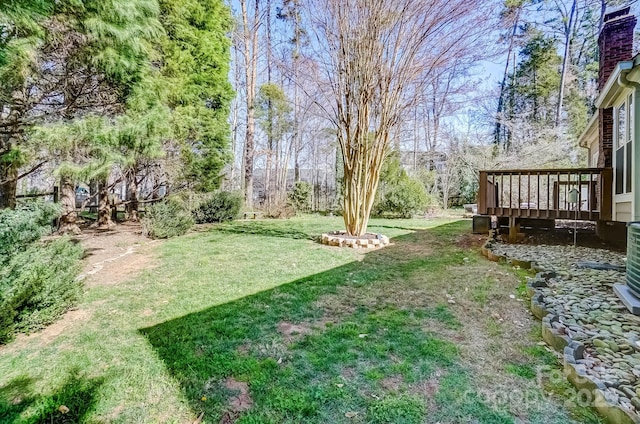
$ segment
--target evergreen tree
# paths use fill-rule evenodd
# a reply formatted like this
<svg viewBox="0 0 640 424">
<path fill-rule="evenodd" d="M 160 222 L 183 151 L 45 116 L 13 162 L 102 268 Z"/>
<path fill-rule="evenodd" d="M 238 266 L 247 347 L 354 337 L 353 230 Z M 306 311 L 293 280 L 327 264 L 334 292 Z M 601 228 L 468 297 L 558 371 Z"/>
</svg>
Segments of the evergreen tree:
<svg viewBox="0 0 640 424">
<path fill-rule="evenodd" d="M 2 152 L 2 163 L 11 165 L 13 189 L 0 197 L 4 199 L 15 199 L 15 183 L 17 179 L 17 169 L 25 162 L 18 159 L 25 156 L 25 134 L 32 126 L 45 124 L 37 134 L 43 134 L 51 124 L 68 124 L 77 129 L 85 124 L 73 122 L 91 115 L 115 116 L 123 110 L 127 97 L 148 71 L 151 61 L 152 43 L 162 32 L 158 19 L 159 10 L 155 0 L 89 0 L 83 1 L 62 0 L 49 3 L 41 2 L 37 10 L 31 3 L 16 12 L 2 15 L 2 27 L 13 29 L 13 38 L 0 42 L 6 65 L 0 65 L 0 73 L 6 74 L 16 62 L 8 59 L 10 55 L 23 58 L 13 78 L 3 78 L 2 95 L 3 106 L 0 127 L 12 129 L 11 134 L 3 139 Z M 78 167 L 70 167 L 60 172 L 61 186 L 68 188 L 61 190 L 65 216 L 73 220 L 75 214 L 74 181 L 77 176 L 68 171 Z M 70 145 L 71 149 L 47 149 L 51 152 L 62 151 L 73 156 L 73 148 L 80 154 L 84 149 L 80 146 Z M 73 159 L 57 157 L 61 163 L 83 162 L 83 158 Z M 46 148 L 48 138 L 43 136 L 39 138 Z M 77 231 L 73 223 L 70 230 Z M 2 202 L 11 207 L 11 202 Z"/>
<path fill-rule="evenodd" d="M 523 117 L 528 123 L 543 125 L 554 125 L 556 95 L 559 84 L 559 70 L 561 60 L 557 52 L 554 40 L 546 36 L 537 29 L 530 28 L 528 32 L 528 39 L 519 53 L 520 59 L 514 74 L 511 75 L 508 98 L 509 115 Z"/>
<path fill-rule="evenodd" d="M 36 52 L 43 42 L 45 32 L 41 25 L 51 12 L 54 1 L 40 0 L 21 0 L 11 1 L 1 0 L 0 5 L 0 208 L 15 208 L 15 194 L 18 177 L 18 170 L 27 160 L 23 147 L 24 133 L 25 105 L 16 103 L 16 98 L 25 86 L 26 81 L 34 66 Z"/>
<path fill-rule="evenodd" d="M 228 7 L 220 0 L 161 0 L 161 21 L 166 33 L 161 46 L 164 56 L 162 74 L 167 91 L 167 101 L 172 113 L 173 139 L 171 148 L 179 152 L 182 168 L 181 178 L 186 185 L 198 190 L 209 191 L 216 189 L 220 184 L 222 168 L 230 157 L 228 137 L 228 118 L 230 103 L 233 94 L 228 79 L 230 56 L 230 41 L 227 35 L 231 29 L 231 16 Z"/>
</svg>

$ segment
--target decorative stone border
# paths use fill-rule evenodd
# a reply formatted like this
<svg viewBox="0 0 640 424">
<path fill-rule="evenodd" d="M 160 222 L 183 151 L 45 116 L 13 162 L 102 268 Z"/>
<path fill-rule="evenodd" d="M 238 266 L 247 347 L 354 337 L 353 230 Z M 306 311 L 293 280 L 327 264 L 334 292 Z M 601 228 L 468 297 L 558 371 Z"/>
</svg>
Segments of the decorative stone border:
<svg viewBox="0 0 640 424">
<path fill-rule="evenodd" d="M 640 424 L 640 417 L 609 401 L 604 391 L 606 387 L 604 383 L 595 377 L 587 374 L 585 366 L 579 363 L 584 359 L 585 346 L 581 342 L 572 340 L 569 336 L 563 333 L 563 327 L 558 318 L 545 309 L 544 296 L 537 288 L 546 287 L 546 281 L 557 276 L 555 272 L 542 270 L 535 262 L 522 261 L 495 254 L 492 250 L 494 243 L 490 238 L 481 248 L 482 254 L 492 261 L 499 262 L 506 262 L 524 269 L 530 269 L 538 273 L 527 285 L 527 292 L 531 297 L 530 309 L 535 317 L 541 320 L 542 333 L 543 341 L 563 356 L 563 371 L 568 381 L 579 391 L 583 391 L 589 395 L 593 406 L 610 424 Z"/>
<path fill-rule="evenodd" d="M 362 237 L 355 237 L 346 235 L 343 231 L 335 231 L 322 234 L 321 239 L 321 243 L 326 245 L 338 247 L 359 248 L 367 249 L 383 247 L 390 244 L 390 239 L 386 236 L 379 234 L 367 233 Z"/>
</svg>

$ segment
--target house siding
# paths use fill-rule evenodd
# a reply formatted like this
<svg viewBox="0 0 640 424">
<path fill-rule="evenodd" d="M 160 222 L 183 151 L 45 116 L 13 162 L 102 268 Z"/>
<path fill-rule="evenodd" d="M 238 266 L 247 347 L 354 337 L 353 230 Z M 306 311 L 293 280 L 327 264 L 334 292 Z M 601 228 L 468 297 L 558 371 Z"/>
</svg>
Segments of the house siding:
<svg viewBox="0 0 640 424">
<path fill-rule="evenodd" d="M 599 151 L 599 141 L 596 137 L 590 144 L 588 149 L 589 153 L 588 164 L 589 167 L 598 167 L 599 159 L 600 156 Z"/>
<path fill-rule="evenodd" d="M 633 93 L 634 98 L 633 105 L 633 121 L 632 160 L 632 176 L 633 216 L 629 221 L 636 221 L 640 220 L 640 170 L 637 168 L 640 163 L 640 103 L 638 84 Z M 635 77 L 638 78 L 639 76 L 637 71 Z"/>
<path fill-rule="evenodd" d="M 627 76 L 628 81 L 633 93 L 633 110 L 631 110 L 633 118 L 632 123 L 632 216 L 629 221 L 640 221 L 640 171 L 639 167 L 640 163 L 640 103 L 640 56 L 636 56 L 634 60 L 634 67 Z"/>
<path fill-rule="evenodd" d="M 632 204 L 631 200 L 626 202 L 617 202 L 615 205 L 615 221 L 626 222 L 632 221 Z"/>
</svg>

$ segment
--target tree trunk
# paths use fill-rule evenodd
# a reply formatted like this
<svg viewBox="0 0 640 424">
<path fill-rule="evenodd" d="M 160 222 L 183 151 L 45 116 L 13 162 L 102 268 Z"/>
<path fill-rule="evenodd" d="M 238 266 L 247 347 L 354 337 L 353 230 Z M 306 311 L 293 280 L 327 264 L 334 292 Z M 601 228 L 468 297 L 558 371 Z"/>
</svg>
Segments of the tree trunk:
<svg viewBox="0 0 640 424">
<path fill-rule="evenodd" d="M 108 191 L 108 186 L 106 181 L 100 181 L 99 184 L 99 192 L 98 215 L 98 219 L 96 223 L 96 227 L 100 229 L 111 229 L 115 227 L 115 224 L 112 219 L 112 209 Z"/>
<path fill-rule="evenodd" d="M 0 164 L 0 209 L 8 208 L 13 209 L 16 207 L 17 173 L 17 169 L 10 163 L 6 163 L 4 164 Z"/>
<path fill-rule="evenodd" d="M 139 222 L 138 206 L 139 208 L 138 199 L 138 187 L 135 170 L 129 170 L 126 174 L 125 178 L 127 182 L 127 202 L 125 210 L 126 212 L 127 220 L 133 222 Z"/>
<path fill-rule="evenodd" d="M 299 151 L 297 147 L 297 142 L 296 142 L 294 154 L 294 182 L 299 182 L 301 177 L 300 172 L 299 155 Z M 297 135 L 295 139 L 296 141 L 297 139 Z"/>
<path fill-rule="evenodd" d="M 370 215 L 374 202 L 379 182 L 380 173 L 384 157 L 385 148 L 388 144 L 388 139 L 376 139 L 374 143 L 378 148 L 368 148 L 367 144 L 372 142 L 367 140 L 368 135 L 355 136 L 355 140 L 339 140 L 343 150 L 344 181 L 343 217 L 347 234 L 353 236 L 361 236 L 365 234 L 367 229 Z M 344 146 L 355 146 L 362 146 L 347 153 Z"/>
<path fill-rule="evenodd" d="M 81 231 L 77 224 L 77 216 L 75 200 L 75 185 L 73 179 L 69 176 L 61 176 L 60 181 L 60 202 L 62 209 L 62 214 L 59 221 L 58 233 L 63 234 L 80 234 Z"/>
<path fill-rule="evenodd" d="M 273 163 L 273 158 L 272 139 L 268 143 L 265 173 L 264 177 L 265 179 L 264 185 L 265 195 L 265 205 L 268 211 L 271 206 L 272 204 L 272 183 L 271 185 L 272 174 L 271 174 Z"/>
<path fill-rule="evenodd" d="M 245 167 L 244 171 L 245 173 L 244 177 L 245 191 L 245 204 L 250 210 L 253 206 L 253 171 L 254 149 L 254 133 L 253 129 L 254 125 L 253 108 L 247 114 L 247 129 L 245 139 Z"/>
<path fill-rule="evenodd" d="M 253 182 L 254 178 L 253 173 L 254 168 L 255 144 L 254 138 L 255 128 L 255 106 L 258 52 L 258 23 L 260 18 L 259 9 L 259 0 L 255 0 L 252 22 L 249 22 L 249 16 L 247 8 L 247 2 L 244 0 L 239 3 L 241 3 L 243 27 L 243 54 L 245 61 L 246 105 L 246 117 L 247 123 L 245 140 L 244 159 L 244 167 L 245 203 L 247 208 L 253 208 Z"/>
<path fill-rule="evenodd" d="M 518 8 L 514 21 L 509 42 L 507 58 L 500 88 L 496 118 L 496 126 L 494 132 L 494 143 L 499 146 L 501 142 L 502 128 L 501 115 L 503 111 L 504 93 L 506 87 L 506 83 L 508 75 L 509 63 L 514 46 L 515 34 L 516 36 L 521 9 L 522 8 Z"/>
<path fill-rule="evenodd" d="M 559 92 L 558 96 L 555 120 L 555 126 L 557 127 L 560 122 L 562 108 L 565 89 L 565 82 L 567 69 L 567 65 L 569 60 L 569 53 L 571 42 L 571 36 L 572 24 L 576 8 L 576 0 L 573 0 L 568 22 L 565 28 L 565 33 L 564 52 L 561 71 Z"/>
</svg>

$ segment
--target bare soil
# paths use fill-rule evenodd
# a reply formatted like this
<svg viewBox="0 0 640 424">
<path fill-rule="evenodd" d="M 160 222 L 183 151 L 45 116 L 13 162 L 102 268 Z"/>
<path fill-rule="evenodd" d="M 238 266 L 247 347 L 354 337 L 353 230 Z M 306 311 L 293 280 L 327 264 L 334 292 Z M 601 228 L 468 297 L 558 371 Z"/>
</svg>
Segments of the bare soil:
<svg viewBox="0 0 640 424">
<path fill-rule="evenodd" d="M 625 251 L 626 247 L 626 240 L 612 241 L 604 241 L 596 235 L 595 223 L 582 221 L 557 220 L 555 229 L 537 229 L 531 228 L 521 229 L 525 237 L 518 242 L 524 244 L 538 245 L 542 244 L 549 245 L 573 245 L 574 241 L 574 230 L 576 233 L 576 242 L 577 246 L 593 248 L 606 249 L 616 251 Z M 508 229 L 501 229 L 505 238 L 507 237 Z"/>
<path fill-rule="evenodd" d="M 224 383 L 225 388 L 235 393 L 228 401 L 228 406 L 229 410 L 224 414 L 220 420 L 220 424 L 231 424 L 236 422 L 240 416 L 242 412 L 249 410 L 253 405 L 253 401 L 249 393 L 249 388 L 247 383 L 238 381 L 232 378 L 228 378 Z"/>
<path fill-rule="evenodd" d="M 128 280 L 134 277 L 144 270 L 156 266 L 157 262 L 152 253 L 160 241 L 156 240 L 151 240 L 142 235 L 142 229 L 140 223 L 122 223 L 112 230 L 101 230 L 89 228 L 84 229 L 82 234 L 74 237 L 85 249 L 84 267 L 81 276 L 85 281 L 87 287 L 109 284 L 117 284 Z"/>
</svg>

